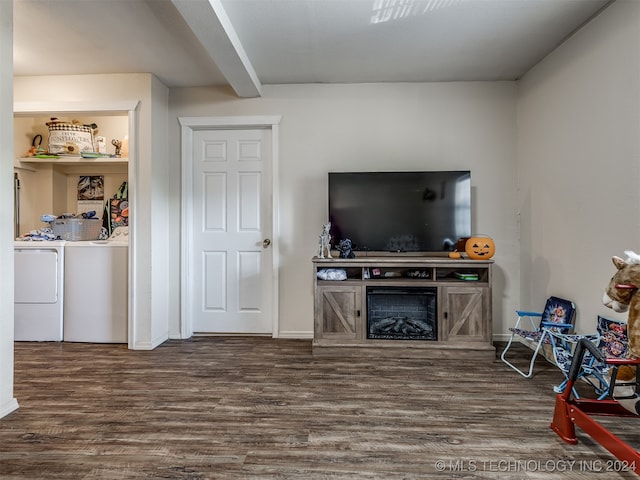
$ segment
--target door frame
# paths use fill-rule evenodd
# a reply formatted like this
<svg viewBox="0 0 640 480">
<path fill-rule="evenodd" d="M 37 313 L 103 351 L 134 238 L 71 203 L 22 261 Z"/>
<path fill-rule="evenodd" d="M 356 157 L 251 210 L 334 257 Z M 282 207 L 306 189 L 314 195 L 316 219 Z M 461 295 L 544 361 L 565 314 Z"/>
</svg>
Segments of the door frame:
<svg viewBox="0 0 640 480">
<path fill-rule="evenodd" d="M 139 166 L 139 131 L 138 121 L 140 116 L 141 100 L 125 100 L 120 101 L 91 102 L 61 101 L 14 102 L 13 117 L 37 116 L 48 117 L 53 114 L 57 115 L 100 116 L 120 115 L 128 117 L 129 155 L 127 162 L 127 181 L 129 185 L 129 205 L 133 214 L 129 223 L 128 272 L 127 280 L 128 284 L 127 313 L 127 347 L 132 350 L 141 349 L 153 349 L 156 345 L 150 346 L 139 342 L 137 333 L 140 328 L 140 320 L 138 314 L 140 307 L 135 285 L 142 285 L 151 291 L 151 286 L 140 274 L 137 252 L 140 248 L 136 240 L 139 227 L 138 217 L 135 213 L 140 191 L 138 170 Z M 14 168 L 21 165 L 14 160 Z"/>
<path fill-rule="evenodd" d="M 271 190 L 272 235 L 271 239 L 272 257 L 272 337 L 276 339 L 279 335 L 278 301 L 279 229 L 278 213 L 279 209 L 278 188 L 278 128 L 282 116 L 213 116 L 209 117 L 178 117 L 181 128 L 181 251 L 180 265 L 181 275 L 180 310 L 181 314 L 180 331 L 182 339 L 190 338 L 194 334 L 192 319 L 193 293 L 189 288 L 190 271 L 192 256 L 191 248 L 193 219 L 192 214 L 192 199 L 191 195 L 193 152 L 193 131 L 206 130 L 254 129 L 266 129 L 271 131 L 271 175 L 272 181 Z"/>
</svg>

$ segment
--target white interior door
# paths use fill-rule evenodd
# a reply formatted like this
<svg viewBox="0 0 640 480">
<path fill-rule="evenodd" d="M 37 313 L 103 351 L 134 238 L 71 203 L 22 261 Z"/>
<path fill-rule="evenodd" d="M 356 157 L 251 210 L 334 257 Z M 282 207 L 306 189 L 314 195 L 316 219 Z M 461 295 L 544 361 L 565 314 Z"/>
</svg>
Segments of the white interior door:
<svg viewBox="0 0 640 480">
<path fill-rule="evenodd" d="M 191 229 L 189 255 L 191 278 L 187 280 L 191 298 L 192 329 L 193 333 L 233 333 L 248 334 L 273 333 L 272 305 L 273 285 L 271 186 L 271 132 L 267 129 L 238 129 L 218 130 L 206 129 L 193 131 L 191 183 Z"/>
</svg>

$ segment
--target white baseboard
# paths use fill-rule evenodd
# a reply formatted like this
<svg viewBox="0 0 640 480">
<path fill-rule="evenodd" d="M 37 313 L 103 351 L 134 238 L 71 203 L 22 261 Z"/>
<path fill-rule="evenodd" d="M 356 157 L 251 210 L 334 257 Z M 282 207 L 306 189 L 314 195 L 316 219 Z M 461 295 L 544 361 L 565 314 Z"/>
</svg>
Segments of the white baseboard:
<svg viewBox="0 0 640 480">
<path fill-rule="evenodd" d="M 278 333 L 278 338 L 295 339 L 313 339 L 314 335 L 313 331 L 282 331 Z"/>
<path fill-rule="evenodd" d="M 156 338 L 150 341 L 138 342 L 133 345 L 130 349 L 135 350 L 153 350 L 157 347 L 162 344 L 169 339 L 168 333 L 164 333 Z"/>
<path fill-rule="evenodd" d="M 19 408 L 19 406 L 16 398 L 13 398 L 1 406 L 0 407 L 0 418 L 2 418 L 11 413 Z"/>
</svg>

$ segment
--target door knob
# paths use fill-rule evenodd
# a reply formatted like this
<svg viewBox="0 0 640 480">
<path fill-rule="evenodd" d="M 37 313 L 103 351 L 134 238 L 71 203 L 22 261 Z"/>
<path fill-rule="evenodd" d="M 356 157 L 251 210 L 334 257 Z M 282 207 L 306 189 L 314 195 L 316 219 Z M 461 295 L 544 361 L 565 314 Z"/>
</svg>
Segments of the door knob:
<svg viewBox="0 0 640 480">
<path fill-rule="evenodd" d="M 267 238 L 263 240 L 263 248 L 267 248 L 271 243 L 271 240 Z"/>
</svg>

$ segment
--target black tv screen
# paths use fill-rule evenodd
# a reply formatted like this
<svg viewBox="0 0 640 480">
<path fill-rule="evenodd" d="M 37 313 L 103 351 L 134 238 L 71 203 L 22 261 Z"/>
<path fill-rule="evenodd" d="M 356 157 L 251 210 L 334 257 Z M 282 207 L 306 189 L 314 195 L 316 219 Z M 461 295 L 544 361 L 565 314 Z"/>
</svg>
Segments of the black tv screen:
<svg viewBox="0 0 640 480">
<path fill-rule="evenodd" d="M 336 245 L 343 239 L 351 239 L 355 251 L 410 252 L 437 252 L 453 250 L 458 239 L 471 236 L 471 176 L 469 171 L 425 171 L 421 172 L 330 172 L 328 177 L 329 193 L 329 220 L 331 224 L 332 245 Z"/>
</svg>

